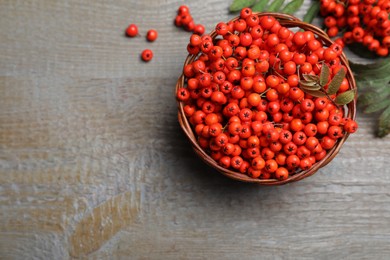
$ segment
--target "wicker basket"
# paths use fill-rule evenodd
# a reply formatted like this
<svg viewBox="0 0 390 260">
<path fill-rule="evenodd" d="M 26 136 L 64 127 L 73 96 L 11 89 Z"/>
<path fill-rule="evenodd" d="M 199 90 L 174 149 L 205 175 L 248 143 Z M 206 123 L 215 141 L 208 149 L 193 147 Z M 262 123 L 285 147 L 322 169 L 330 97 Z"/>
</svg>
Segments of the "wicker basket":
<svg viewBox="0 0 390 260">
<path fill-rule="evenodd" d="M 335 146 L 330 150 L 328 150 L 327 155 L 321 160 L 317 162 L 308 170 L 298 172 L 290 176 L 286 180 L 268 179 L 258 179 L 252 178 L 245 174 L 228 169 L 222 167 L 201 148 L 197 142 L 197 138 L 193 131 L 190 124 L 185 115 L 182 102 L 178 102 L 178 120 L 182 129 L 189 140 L 196 154 L 207 164 L 215 169 L 222 174 L 228 177 L 239 181 L 259 184 L 264 185 L 280 185 L 301 180 L 314 174 L 321 168 L 328 164 L 337 154 L 348 137 L 347 132 L 342 138 L 338 140 Z M 329 46 L 333 43 L 324 31 L 313 25 L 306 23 L 291 15 L 276 13 L 253 13 L 259 17 L 266 16 L 272 16 L 276 18 L 282 26 L 289 28 L 299 28 L 307 31 L 311 31 L 323 42 L 324 46 Z M 346 76 L 350 84 L 350 89 L 356 89 L 356 83 L 346 57 L 344 53 L 340 57 L 341 62 L 347 68 L 347 72 Z M 356 113 L 356 95 L 355 100 L 346 106 L 346 117 L 353 119 L 355 119 Z M 181 75 L 178 80 L 176 86 L 176 93 L 179 88 L 184 87 L 185 80 L 185 76 Z M 188 55 L 185 61 L 184 66 L 190 63 L 196 59 L 196 55 Z M 213 39 L 218 35 L 213 31 L 209 34 Z M 231 21 L 239 20 L 239 17 L 235 17 Z"/>
</svg>

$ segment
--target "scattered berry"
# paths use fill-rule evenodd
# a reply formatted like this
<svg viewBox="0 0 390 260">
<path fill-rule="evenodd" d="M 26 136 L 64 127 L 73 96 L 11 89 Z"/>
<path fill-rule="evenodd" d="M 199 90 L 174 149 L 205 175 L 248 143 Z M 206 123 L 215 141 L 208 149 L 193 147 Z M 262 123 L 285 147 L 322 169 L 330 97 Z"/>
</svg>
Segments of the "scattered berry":
<svg viewBox="0 0 390 260">
<path fill-rule="evenodd" d="M 127 27 L 126 31 L 126 35 L 129 37 L 134 37 L 138 35 L 138 29 L 137 25 L 133 24 L 131 24 Z"/>
<path fill-rule="evenodd" d="M 205 33 L 205 27 L 201 24 L 195 24 L 195 23 L 192 16 L 191 17 L 190 11 L 188 6 L 183 5 L 178 8 L 177 12 L 177 16 L 175 18 L 174 22 L 175 26 L 180 27 L 181 27 L 187 31 L 192 32 L 195 34 L 202 35 Z"/>
<path fill-rule="evenodd" d="M 141 57 L 142 59 L 147 62 L 151 60 L 153 57 L 153 53 L 150 49 L 146 49 L 142 51 Z"/>
<path fill-rule="evenodd" d="M 152 29 L 148 31 L 146 37 L 148 41 L 152 42 L 156 40 L 158 36 L 158 34 L 156 30 Z"/>
</svg>

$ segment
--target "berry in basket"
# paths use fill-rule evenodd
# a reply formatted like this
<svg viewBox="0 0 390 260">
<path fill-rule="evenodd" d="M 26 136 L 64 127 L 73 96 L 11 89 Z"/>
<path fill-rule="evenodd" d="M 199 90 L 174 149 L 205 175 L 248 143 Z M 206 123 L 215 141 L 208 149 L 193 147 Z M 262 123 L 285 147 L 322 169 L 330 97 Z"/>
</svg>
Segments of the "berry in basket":
<svg viewBox="0 0 390 260">
<path fill-rule="evenodd" d="M 341 47 L 329 39 L 323 31 L 292 16 L 274 13 L 253 13 L 248 8 L 238 16 L 227 23 L 219 22 L 212 33 L 201 36 L 193 35 L 187 47 L 189 54 L 183 69 L 183 74 L 176 87 L 176 97 L 179 102 L 179 121 L 198 155 L 208 163 L 227 176 L 244 181 L 268 184 L 281 184 L 298 180 L 313 174 L 321 167 L 328 163 L 337 153 L 349 134 L 356 131 L 358 124 L 354 121 L 356 101 L 356 88 L 352 73 Z"/>
</svg>

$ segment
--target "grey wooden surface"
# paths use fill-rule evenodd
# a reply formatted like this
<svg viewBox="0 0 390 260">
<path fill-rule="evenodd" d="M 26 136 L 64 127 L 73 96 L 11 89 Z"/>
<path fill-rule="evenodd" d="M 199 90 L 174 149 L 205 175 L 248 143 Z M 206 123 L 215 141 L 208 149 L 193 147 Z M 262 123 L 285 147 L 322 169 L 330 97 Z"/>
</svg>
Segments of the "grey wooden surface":
<svg viewBox="0 0 390 260">
<path fill-rule="evenodd" d="M 190 34 L 173 26 L 174 13 L 182 2 L 174 0 L 60 1 L 42 0 L 37 1 L 0 0 L 0 259 L 62 259 L 81 258 L 104 259 L 390 259 L 390 137 L 379 139 L 374 137 L 375 119 L 358 113 L 359 131 L 348 139 L 339 154 L 330 164 L 315 175 L 297 183 L 279 187 L 262 187 L 235 182 L 219 175 L 200 161 L 194 154 L 179 127 L 173 89 L 182 67 Z M 231 1 L 186 0 L 195 20 L 206 25 L 209 32 L 217 22 L 233 18 L 226 9 Z M 155 43 L 147 43 L 143 37 L 131 39 L 122 36 L 128 23 L 138 23 L 141 36 L 150 28 L 158 29 L 159 37 Z M 156 57 L 149 63 L 142 63 L 138 57 L 143 48 L 152 48 Z M 302 17 L 308 6 L 306 1 L 298 16 Z"/>
</svg>

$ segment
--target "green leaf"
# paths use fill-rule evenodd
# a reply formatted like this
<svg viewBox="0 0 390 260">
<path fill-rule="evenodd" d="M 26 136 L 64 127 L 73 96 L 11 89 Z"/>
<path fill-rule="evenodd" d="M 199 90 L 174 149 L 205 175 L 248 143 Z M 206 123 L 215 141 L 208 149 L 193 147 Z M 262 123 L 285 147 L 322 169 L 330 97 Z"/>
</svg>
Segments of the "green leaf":
<svg viewBox="0 0 390 260">
<path fill-rule="evenodd" d="M 364 113 L 371 113 L 376 112 L 385 108 L 389 106 L 390 106 L 390 99 L 386 99 L 379 102 L 377 102 L 372 104 L 368 106 L 367 107 L 364 111 Z"/>
<path fill-rule="evenodd" d="M 383 111 L 379 118 L 378 126 L 378 130 L 377 134 L 379 137 L 383 137 L 389 134 L 390 132 L 390 106 Z"/>
<path fill-rule="evenodd" d="M 378 57 L 374 52 L 368 51 L 367 47 L 366 47 L 360 43 L 353 43 L 348 45 L 345 47 L 353 53 L 363 58 L 374 60 L 378 58 Z"/>
<path fill-rule="evenodd" d="M 283 4 L 285 0 L 274 0 L 269 6 L 267 9 L 267 11 L 271 12 L 275 12 L 279 11 L 279 10 Z"/>
<path fill-rule="evenodd" d="M 263 12 L 268 3 L 268 0 L 262 0 L 258 1 L 252 8 L 252 11 L 255 12 Z"/>
<path fill-rule="evenodd" d="M 356 63 L 351 61 L 349 62 L 350 64 L 351 69 L 356 73 L 360 74 L 361 73 L 366 73 L 370 71 L 375 71 L 382 68 L 390 68 L 390 58 L 386 58 L 376 62 L 367 64 Z"/>
<path fill-rule="evenodd" d="M 303 21 L 307 23 L 311 23 L 313 21 L 314 17 L 316 17 L 320 9 L 320 1 L 314 1 L 314 2 L 310 7 L 307 12 L 304 16 Z"/>
<path fill-rule="evenodd" d="M 390 80 L 390 72 L 389 75 L 387 77 L 381 78 L 368 78 L 362 79 L 359 77 L 355 77 L 355 79 L 359 88 L 364 89 L 370 89 L 377 90 L 382 88 L 385 86 L 389 86 Z"/>
<path fill-rule="evenodd" d="M 230 6 L 229 8 L 230 12 L 235 12 L 239 11 L 244 8 L 246 7 L 250 7 L 257 1 L 255 0 L 233 0 L 233 2 Z"/>
<path fill-rule="evenodd" d="M 338 71 L 329 84 L 327 92 L 330 95 L 336 94 L 339 89 L 346 74 L 346 70 L 343 68 Z"/>
<path fill-rule="evenodd" d="M 356 94 L 355 90 L 352 89 L 344 92 L 338 95 L 335 100 L 334 100 L 337 105 L 345 105 L 349 103 L 354 100 Z"/>
<path fill-rule="evenodd" d="M 304 1 L 305 0 L 293 0 L 287 4 L 281 11 L 281 12 L 289 14 L 292 14 L 296 12 L 302 5 Z"/>
<path fill-rule="evenodd" d="M 328 83 L 330 74 L 330 69 L 328 65 L 324 63 L 323 64 L 321 68 L 320 77 L 320 85 L 323 87 Z"/>
<path fill-rule="evenodd" d="M 326 95 L 325 93 L 319 90 L 304 90 L 306 93 L 312 96 L 317 97 L 325 97 Z"/>
<path fill-rule="evenodd" d="M 375 78 L 383 78 L 389 76 L 390 66 L 390 58 L 387 58 L 375 63 L 365 64 L 361 64 L 350 62 L 350 66 L 351 68 L 358 78 L 360 78 L 364 79 L 368 77 Z"/>
<path fill-rule="evenodd" d="M 390 86 L 388 86 L 386 87 L 381 89 L 381 91 L 372 91 L 364 93 L 363 94 L 359 96 L 358 101 L 359 105 L 364 106 L 365 106 L 379 102 L 385 99 L 389 98 L 390 92 Z"/>
<path fill-rule="evenodd" d="M 359 97 L 359 104 L 367 106 L 364 112 L 369 113 L 382 110 L 383 108 L 383 111 L 379 118 L 377 136 L 382 137 L 388 135 L 390 132 L 390 103 L 389 99 L 390 85 L 390 58 L 385 58 L 383 59 L 377 59 L 377 62 L 368 64 L 363 64 L 355 63 L 350 61 L 350 66 L 355 75 L 358 88 L 368 90 L 368 92 Z"/>
</svg>

